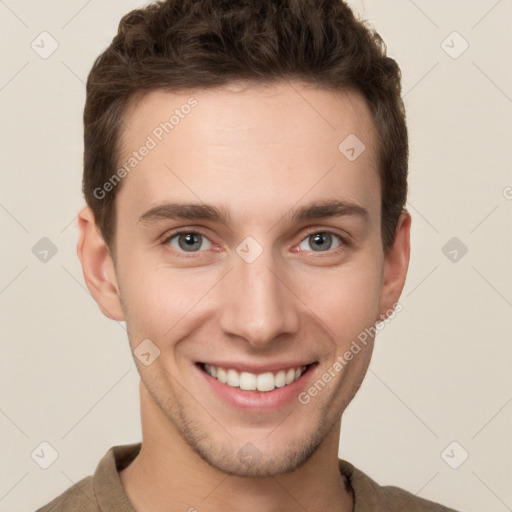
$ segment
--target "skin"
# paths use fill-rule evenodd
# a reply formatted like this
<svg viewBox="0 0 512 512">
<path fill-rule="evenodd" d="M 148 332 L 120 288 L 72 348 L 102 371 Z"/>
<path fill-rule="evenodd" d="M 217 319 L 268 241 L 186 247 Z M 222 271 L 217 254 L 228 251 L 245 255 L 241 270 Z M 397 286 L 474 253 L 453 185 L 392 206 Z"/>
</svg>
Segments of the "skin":
<svg viewBox="0 0 512 512">
<path fill-rule="evenodd" d="M 152 92 L 126 110 L 122 162 L 163 121 L 193 95 L 199 104 L 124 179 L 116 196 L 116 246 L 112 256 L 102 238 L 89 208 L 80 213 L 78 251 L 87 285 L 106 317 L 126 322 L 132 351 L 147 337 L 160 349 L 160 355 L 147 367 L 134 357 L 139 373 L 143 443 L 140 455 L 120 475 L 124 488 L 138 512 L 196 510 L 292 511 L 353 510 L 353 500 L 337 467 L 342 413 L 357 391 L 368 368 L 373 347 L 373 339 L 306 405 L 294 400 L 290 405 L 273 412 L 241 411 L 215 397 L 194 365 L 198 361 L 236 360 L 254 363 L 300 359 L 317 361 L 316 376 L 320 377 L 366 328 L 374 325 L 399 300 L 409 264 L 410 215 L 404 210 L 398 224 L 394 244 L 386 254 L 382 249 L 380 183 L 378 175 L 375 127 L 364 99 L 356 92 L 333 93 L 296 82 L 264 86 L 248 83 L 182 93 Z M 228 225 L 208 220 L 165 219 L 143 224 L 137 219 L 155 205 L 171 201 L 194 202 L 225 208 L 232 220 Z M 340 199 L 366 208 L 369 217 L 346 215 L 294 222 L 290 212 L 308 203 Z M 194 252 L 186 252 L 179 244 L 179 236 L 165 243 L 175 228 L 200 229 L 206 237 Z M 349 134 L 356 134 L 367 149 L 352 163 L 337 148 Z M 264 251 L 254 262 L 248 264 L 235 250 L 248 235 L 254 238 Z M 240 459 L 236 453 L 249 442 L 258 447 L 257 463 L 252 465 Z M 315 250 L 314 233 L 333 232 L 332 238 Z"/>
</svg>

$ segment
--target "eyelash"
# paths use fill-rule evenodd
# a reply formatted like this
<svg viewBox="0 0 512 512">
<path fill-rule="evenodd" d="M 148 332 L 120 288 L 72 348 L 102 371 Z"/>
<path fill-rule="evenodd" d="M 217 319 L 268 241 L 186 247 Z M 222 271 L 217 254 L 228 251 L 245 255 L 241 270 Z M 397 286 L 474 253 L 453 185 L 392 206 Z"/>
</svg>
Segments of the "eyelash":
<svg viewBox="0 0 512 512">
<path fill-rule="evenodd" d="M 326 251 L 318 251 L 319 255 L 323 253 L 330 255 L 335 255 L 340 254 L 348 249 L 351 245 L 347 238 L 334 231 L 316 229 L 312 229 L 300 240 L 299 245 L 310 236 L 314 234 L 328 234 L 333 235 L 339 238 L 341 242 L 340 246 L 334 249 Z M 167 246 L 172 239 L 182 234 L 197 234 L 209 239 L 209 238 L 205 233 L 198 229 L 179 229 L 181 230 L 174 231 L 164 238 L 161 243 L 162 246 Z M 194 258 L 199 256 L 202 251 L 186 253 L 185 251 L 177 251 L 180 255 L 180 257 L 187 258 Z M 294 252 L 300 252 L 299 250 Z M 314 252 L 313 250 L 308 252 Z"/>
</svg>

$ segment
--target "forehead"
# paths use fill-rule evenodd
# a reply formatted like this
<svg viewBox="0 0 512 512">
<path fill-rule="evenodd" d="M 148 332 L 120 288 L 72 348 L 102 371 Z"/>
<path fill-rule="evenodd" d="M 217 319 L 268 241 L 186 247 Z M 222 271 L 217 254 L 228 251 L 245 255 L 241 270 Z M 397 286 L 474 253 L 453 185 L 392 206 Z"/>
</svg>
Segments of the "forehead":
<svg viewBox="0 0 512 512">
<path fill-rule="evenodd" d="M 301 134 L 307 137 L 323 137 L 330 132 L 335 141 L 346 132 L 357 134 L 369 146 L 374 146 L 375 127 L 367 103 L 361 94 L 353 90 L 331 91 L 300 82 L 279 82 L 268 84 L 242 82 L 235 84 L 231 83 L 220 87 L 171 92 L 158 90 L 134 95 L 124 110 L 121 142 L 123 147 L 130 146 L 141 133 L 153 134 L 159 141 L 171 132 L 164 130 L 164 134 L 160 134 L 159 125 L 170 122 L 173 135 L 188 131 L 185 123 L 180 123 L 188 116 L 201 123 L 193 126 L 194 131 L 223 131 L 226 137 L 229 131 L 240 136 L 242 132 L 258 135 L 258 140 L 270 139 L 276 143 L 275 137 L 277 133 L 281 142 L 286 139 L 293 144 L 293 136 L 299 143 Z M 298 117 L 304 121 L 298 124 Z M 173 130 L 182 124 L 180 130 Z"/>
<path fill-rule="evenodd" d="M 279 207 L 288 208 L 302 199 L 308 200 L 338 198 L 356 201 L 377 214 L 380 209 L 380 182 L 377 169 L 377 138 L 371 114 L 363 96 L 353 91 L 332 92 L 295 82 L 268 85 L 242 84 L 181 92 L 153 91 L 132 101 L 125 113 L 121 141 L 120 166 L 132 163 L 118 193 L 118 202 L 129 204 L 134 216 L 148 206 L 175 199 L 238 207 L 249 215 L 256 210 L 275 217 Z"/>
</svg>

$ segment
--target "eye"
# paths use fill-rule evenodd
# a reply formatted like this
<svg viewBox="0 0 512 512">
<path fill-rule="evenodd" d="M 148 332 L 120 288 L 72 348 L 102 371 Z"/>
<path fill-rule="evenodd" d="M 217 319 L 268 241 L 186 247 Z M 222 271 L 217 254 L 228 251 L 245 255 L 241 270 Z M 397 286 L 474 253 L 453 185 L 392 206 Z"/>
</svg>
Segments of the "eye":
<svg viewBox="0 0 512 512">
<path fill-rule="evenodd" d="M 340 235 L 330 232 L 320 231 L 318 232 L 314 232 L 310 234 L 303 240 L 299 246 L 299 250 L 310 250 L 306 247 L 303 247 L 304 244 L 308 244 L 314 252 L 325 252 L 331 249 L 335 249 L 343 245 L 344 241 Z M 333 237 L 337 238 L 340 242 L 333 248 Z"/>
<path fill-rule="evenodd" d="M 162 243 L 166 245 L 170 245 L 179 251 L 190 252 L 199 252 L 200 249 L 207 249 L 211 247 L 212 243 L 206 236 L 201 233 L 193 231 L 180 231 L 172 234 L 163 241 Z"/>
</svg>

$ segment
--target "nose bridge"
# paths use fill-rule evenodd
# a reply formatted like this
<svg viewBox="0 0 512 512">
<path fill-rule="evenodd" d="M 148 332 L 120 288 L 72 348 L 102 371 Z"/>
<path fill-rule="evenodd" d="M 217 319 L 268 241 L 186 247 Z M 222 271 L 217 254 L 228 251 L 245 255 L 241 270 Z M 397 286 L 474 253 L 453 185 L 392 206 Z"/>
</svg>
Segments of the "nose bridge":
<svg viewBox="0 0 512 512">
<path fill-rule="evenodd" d="M 295 332 L 298 327 L 299 317 L 293 301 L 293 295 L 284 284 L 285 278 L 279 274 L 279 266 L 273 259 L 271 250 L 258 250 L 259 255 L 253 260 L 257 247 L 251 246 L 249 241 L 249 245 L 240 244 L 237 250 L 238 254 L 234 254 L 232 271 L 228 275 L 229 280 L 224 286 L 221 316 L 221 326 L 225 334 L 236 335 L 245 338 L 252 346 L 263 346 L 281 334 Z"/>
</svg>

